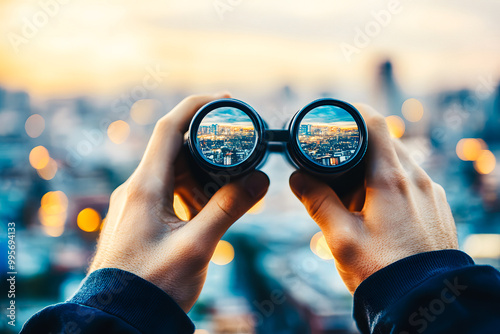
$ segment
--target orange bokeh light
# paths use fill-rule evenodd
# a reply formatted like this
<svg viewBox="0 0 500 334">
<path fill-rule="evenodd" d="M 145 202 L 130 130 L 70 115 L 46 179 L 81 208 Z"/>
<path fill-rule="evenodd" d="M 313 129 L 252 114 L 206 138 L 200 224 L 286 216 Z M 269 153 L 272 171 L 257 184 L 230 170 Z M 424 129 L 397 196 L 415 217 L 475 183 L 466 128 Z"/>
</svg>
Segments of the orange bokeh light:
<svg viewBox="0 0 500 334">
<path fill-rule="evenodd" d="M 130 127 L 127 122 L 126 122 L 122 120 L 118 120 L 110 124 L 107 131 L 108 136 L 111 141 L 116 144 L 122 144 L 128 137 L 130 133 Z"/>
<path fill-rule="evenodd" d="M 48 150 L 45 147 L 41 146 L 37 146 L 32 149 L 29 155 L 29 161 L 32 167 L 36 169 L 41 169 L 45 167 L 49 163 L 50 157 Z"/>
<path fill-rule="evenodd" d="M 422 103 L 418 100 L 414 98 L 410 98 L 405 101 L 402 106 L 402 113 L 403 115 L 408 121 L 413 122 L 417 122 L 421 120 L 423 116 L 424 112 L 424 109 Z"/>
<path fill-rule="evenodd" d="M 333 256 L 329 247 L 326 241 L 326 239 L 322 232 L 317 232 L 311 239 L 310 244 L 310 248 L 313 253 L 319 257 L 324 260 L 329 260 L 333 259 Z"/>
<path fill-rule="evenodd" d="M 218 265 L 226 265 L 231 262 L 234 258 L 235 253 L 234 250 L 233 246 L 228 242 L 224 240 L 220 240 L 217 245 L 213 255 L 211 259 L 211 262 Z"/>
<path fill-rule="evenodd" d="M 97 211 L 91 208 L 85 208 L 78 214 L 77 219 L 77 224 L 80 229 L 86 232 L 92 232 L 96 231 L 99 227 L 101 223 L 101 217 Z"/>
<path fill-rule="evenodd" d="M 474 163 L 474 167 L 477 172 L 481 174 L 488 174 L 492 172 L 495 168 L 496 166 L 496 159 L 494 155 L 491 151 L 487 150 L 481 150 L 477 158 Z"/>
<path fill-rule="evenodd" d="M 184 203 L 181 199 L 179 195 L 175 194 L 174 193 L 174 198 L 173 205 L 174 211 L 178 218 L 184 221 L 188 221 L 189 219 L 188 209 Z"/>
<path fill-rule="evenodd" d="M 475 161 L 479 156 L 482 150 L 486 147 L 485 143 L 481 139 L 471 138 L 463 138 L 457 143 L 456 150 L 457 155 L 461 160 L 468 161 Z"/>
<path fill-rule="evenodd" d="M 49 161 L 45 167 L 36 170 L 38 174 L 42 179 L 46 180 L 50 180 L 54 178 L 57 172 L 58 168 L 57 162 L 53 159 L 49 157 Z"/>
<path fill-rule="evenodd" d="M 405 131 L 405 124 L 404 120 L 400 117 L 395 115 L 391 115 L 391 116 L 386 117 L 386 122 L 391 136 L 395 138 L 400 138 L 404 135 Z"/>
</svg>

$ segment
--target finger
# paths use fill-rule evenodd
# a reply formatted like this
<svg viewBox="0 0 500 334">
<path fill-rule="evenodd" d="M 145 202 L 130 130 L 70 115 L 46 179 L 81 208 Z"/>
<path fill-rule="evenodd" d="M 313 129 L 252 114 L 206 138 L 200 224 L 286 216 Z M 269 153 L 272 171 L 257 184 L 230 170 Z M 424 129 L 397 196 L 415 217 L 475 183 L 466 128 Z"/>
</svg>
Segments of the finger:
<svg viewBox="0 0 500 334">
<path fill-rule="evenodd" d="M 402 169 L 401 163 L 398 157 L 384 117 L 373 108 L 364 104 L 355 104 L 356 109 L 358 109 L 365 121 L 368 128 L 368 135 L 369 139 L 368 150 L 368 166 L 366 176 L 367 186 L 376 188 L 382 185 L 386 182 L 388 177 L 397 169 Z"/>
<path fill-rule="evenodd" d="M 323 231 L 332 231 L 349 228 L 353 220 L 353 216 L 346 208 L 333 190 L 326 184 L 312 177 L 300 172 L 294 172 L 290 178 L 290 186 L 292 190 L 297 197 L 303 204 L 312 218 L 320 227 Z"/>
<path fill-rule="evenodd" d="M 180 145 L 165 145 L 171 142 L 177 144 L 183 141 L 183 134 L 187 131 L 190 122 L 195 113 L 204 105 L 214 100 L 222 98 L 226 98 L 230 96 L 227 92 L 210 95 L 193 95 L 186 98 L 182 101 L 167 114 L 158 121 L 151 137 L 144 155 L 143 161 L 152 165 L 158 165 L 163 169 L 168 162 L 172 165 L 180 150 Z"/>
<path fill-rule="evenodd" d="M 191 120 L 194 115 L 203 105 L 217 99 L 229 97 L 229 93 L 219 93 L 212 95 L 195 95 L 188 97 L 181 102 L 171 111 L 157 122 L 142 159 L 135 173 L 146 192 L 158 196 L 167 196 L 168 201 L 173 200 L 174 173 L 174 162 L 181 148 L 184 141 L 183 134 L 187 129 Z M 164 188 L 166 184 L 169 188 Z"/>
<path fill-rule="evenodd" d="M 193 220 L 186 225 L 187 228 L 194 229 L 199 241 L 214 247 L 230 226 L 259 201 L 263 197 L 267 190 L 269 185 L 269 180 L 266 174 L 257 171 L 243 178 L 225 185 L 215 193 L 206 205 Z"/>
</svg>

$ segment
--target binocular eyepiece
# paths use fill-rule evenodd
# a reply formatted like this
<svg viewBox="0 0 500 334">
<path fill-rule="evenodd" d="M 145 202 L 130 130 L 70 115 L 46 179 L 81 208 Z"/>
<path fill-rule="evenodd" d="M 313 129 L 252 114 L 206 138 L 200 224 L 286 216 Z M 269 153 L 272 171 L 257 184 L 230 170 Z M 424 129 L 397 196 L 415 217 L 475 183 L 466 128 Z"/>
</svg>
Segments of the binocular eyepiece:
<svg viewBox="0 0 500 334">
<path fill-rule="evenodd" d="M 297 112 L 290 121 L 287 128 L 282 130 L 271 130 L 253 108 L 240 100 L 232 99 L 221 99 L 208 103 L 199 110 L 191 121 L 187 142 L 191 164 L 195 166 L 194 175 L 204 183 L 214 180 L 219 187 L 235 178 L 246 174 L 259 167 L 269 151 L 276 151 L 285 153 L 288 159 L 295 167 L 328 181 L 332 181 L 359 165 L 365 154 L 368 142 L 368 134 L 365 122 L 357 109 L 349 103 L 329 98 L 323 98 L 312 102 Z"/>
</svg>

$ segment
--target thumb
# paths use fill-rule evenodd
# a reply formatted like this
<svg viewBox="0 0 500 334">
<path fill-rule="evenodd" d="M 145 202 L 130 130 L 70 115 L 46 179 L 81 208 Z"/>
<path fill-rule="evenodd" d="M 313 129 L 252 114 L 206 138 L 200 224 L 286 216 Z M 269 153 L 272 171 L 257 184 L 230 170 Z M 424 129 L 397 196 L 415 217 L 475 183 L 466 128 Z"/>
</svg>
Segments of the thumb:
<svg viewBox="0 0 500 334">
<path fill-rule="evenodd" d="M 193 227 L 200 243 L 207 242 L 216 244 L 232 224 L 236 221 L 263 197 L 267 190 L 269 185 L 269 180 L 266 174 L 256 171 L 243 178 L 225 185 L 215 193 L 202 210 L 187 225 Z"/>
<path fill-rule="evenodd" d="M 324 231 L 333 230 L 351 223 L 353 216 L 346 208 L 333 190 L 326 184 L 309 175 L 298 172 L 294 172 L 290 178 L 290 186 L 293 192 L 305 207 L 311 217 L 319 226 Z"/>
</svg>

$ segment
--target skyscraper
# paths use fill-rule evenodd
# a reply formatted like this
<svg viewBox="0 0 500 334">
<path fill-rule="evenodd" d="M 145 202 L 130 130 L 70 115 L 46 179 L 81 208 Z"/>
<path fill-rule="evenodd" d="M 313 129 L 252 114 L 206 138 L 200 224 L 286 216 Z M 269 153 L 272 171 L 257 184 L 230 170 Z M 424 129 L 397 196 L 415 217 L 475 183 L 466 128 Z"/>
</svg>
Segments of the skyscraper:
<svg viewBox="0 0 500 334">
<path fill-rule="evenodd" d="M 217 135 L 218 133 L 218 124 L 212 124 L 211 126 L 211 130 L 212 134 Z"/>
</svg>

